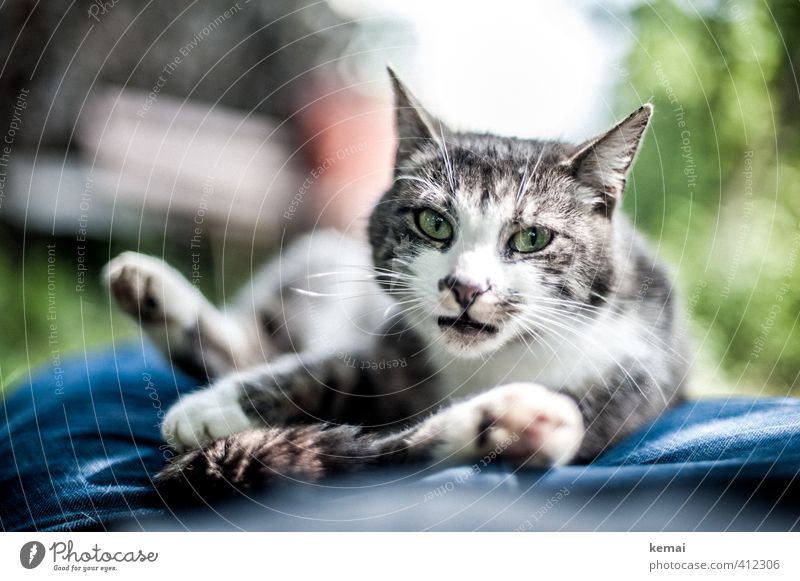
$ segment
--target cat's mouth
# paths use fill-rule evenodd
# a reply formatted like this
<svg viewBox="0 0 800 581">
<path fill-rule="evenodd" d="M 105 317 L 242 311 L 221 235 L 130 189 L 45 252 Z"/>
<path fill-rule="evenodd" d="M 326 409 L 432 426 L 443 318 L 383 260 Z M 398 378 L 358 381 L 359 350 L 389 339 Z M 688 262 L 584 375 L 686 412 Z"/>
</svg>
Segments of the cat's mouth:
<svg viewBox="0 0 800 581">
<path fill-rule="evenodd" d="M 498 330 L 496 326 L 486 323 L 480 322 L 470 317 L 465 312 L 457 317 L 438 316 L 438 324 L 441 330 L 453 330 L 464 335 L 474 336 L 483 335 L 492 335 L 497 334 Z"/>
</svg>

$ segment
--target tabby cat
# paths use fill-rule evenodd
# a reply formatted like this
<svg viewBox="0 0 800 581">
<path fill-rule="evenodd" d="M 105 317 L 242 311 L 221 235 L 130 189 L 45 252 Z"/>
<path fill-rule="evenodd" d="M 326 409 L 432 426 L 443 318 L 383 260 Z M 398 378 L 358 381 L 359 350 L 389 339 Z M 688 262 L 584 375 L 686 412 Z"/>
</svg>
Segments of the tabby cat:
<svg viewBox="0 0 800 581">
<path fill-rule="evenodd" d="M 118 304 L 139 322 L 177 366 L 205 373 L 211 385 L 182 397 L 168 412 L 162 427 L 165 440 L 181 453 L 157 477 L 162 487 L 191 485 L 199 493 L 214 494 L 251 489 L 284 479 L 312 480 L 344 471 L 413 462 L 440 466 L 474 461 L 488 455 L 516 466 L 547 467 L 589 461 L 681 399 L 687 373 L 686 350 L 673 284 L 619 208 L 627 177 L 652 114 L 648 103 L 605 133 L 580 145 L 451 131 L 425 111 L 390 70 L 394 90 L 398 144 L 393 182 L 370 214 L 367 244 L 332 231 L 314 232 L 295 242 L 253 279 L 234 302 L 219 311 L 176 271 L 156 258 L 127 252 L 107 264 L 105 277 Z"/>
</svg>

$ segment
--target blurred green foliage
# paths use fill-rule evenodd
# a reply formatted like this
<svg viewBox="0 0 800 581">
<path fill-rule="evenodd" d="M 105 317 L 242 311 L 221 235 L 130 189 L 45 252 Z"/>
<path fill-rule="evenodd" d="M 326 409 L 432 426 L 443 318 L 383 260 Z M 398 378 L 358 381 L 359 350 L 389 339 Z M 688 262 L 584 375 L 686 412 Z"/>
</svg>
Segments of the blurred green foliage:
<svg viewBox="0 0 800 581">
<path fill-rule="evenodd" d="M 87 240 L 80 254 L 74 237 L 27 234 L 7 225 L 0 225 L 0 258 L 0 391 L 27 379 L 32 368 L 59 375 L 62 359 L 80 357 L 93 350 L 141 340 L 142 336 L 136 324 L 111 303 L 101 280 L 102 269 L 107 260 L 125 250 L 136 249 L 147 254 L 164 257 L 166 261 L 188 274 L 194 262 L 185 242 L 190 238 L 187 230 L 175 227 L 158 236 L 143 236 L 141 240 L 117 238 L 111 243 L 100 240 Z M 228 260 L 223 260 L 221 250 L 205 239 L 202 244 L 202 272 L 209 273 L 198 286 L 213 302 L 219 300 L 223 279 L 237 283 L 249 279 L 250 256 L 257 265 L 265 258 L 266 249 L 251 249 L 249 244 L 224 239 Z M 85 274 L 80 274 L 79 263 L 85 266 Z M 18 243 L 25 236 L 25 245 Z"/>
<path fill-rule="evenodd" d="M 800 6 L 797 2 L 723 1 L 707 3 L 702 11 L 685 2 L 658 0 L 637 6 L 632 13 L 636 41 L 621 74 L 619 93 L 632 99 L 619 105 L 622 112 L 652 97 L 656 107 L 653 125 L 632 177 L 625 207 L 656 247 L 676 268 L 698 346 L 697 392 L 720 389 L 760 393 L 797 393 L 800 364 L 800 279 L 797 265 L 800 248 L 800 137 L 799 96 L 795 65 L 800 63 Z"/>
<path fill-rule="evenodd" d="M 21 233 L 6 232 L 0 239 L 4 248 L 14 248 L 13 252 L 0 253 L 0 344 L 0 389 L 26 379 L 29 369 L 45 363 L 54 374 L 59 372 L 60 362 L 64 357 L 78 355 L 95 347 L 108 344 L 112 337 L 111 315 L 105 293 L 99 282 L 94 259 L 82 290 L 76 290 L 76 257 L 74 245 L 58 239 L 29 239 L 24 248 L 16 248 L 12 240 L 21 238 Z M 132 324 L 118 314 L 113 320 L 113 336 L 128 337 L 134 333 Z"/>
</svg>

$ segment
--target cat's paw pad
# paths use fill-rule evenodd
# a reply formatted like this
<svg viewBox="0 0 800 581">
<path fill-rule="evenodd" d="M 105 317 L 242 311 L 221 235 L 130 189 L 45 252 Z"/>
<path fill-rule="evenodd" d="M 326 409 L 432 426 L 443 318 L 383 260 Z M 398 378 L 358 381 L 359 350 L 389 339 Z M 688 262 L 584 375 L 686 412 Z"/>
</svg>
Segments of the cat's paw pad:
<svg viewBox="0 0 800 581">
<path fill-rule="evenodd" d="M 577 453 L 584 436 L 584 428 L 582 416 L 575 402 L 567 396 L 550 391 L 538 385 L 521 383 L 502 386 L 492 391 L 481 406 L 482 419 L 479 427 L 484 430 L 479 437 L 486 438 L 489 452 L 496 451 L 506 459 L 525 466 L 556 466 L 568 463 Z"/>
<path fill-rule="evenodd" d="M 196 291 L 184 278 L 159 259 L 133 252 L 125 252 L 108 263 L 104 269 L 103 276 L 117 303 L 125 312 L 145 323 L 165 322 L 176 323 L 182 327 L 187 327 L 195 321 L 197 316 Z"/>
<path fill-rule="evenodd" d="M 467 401 L 457 404 L 445 412 L 441 422 L 441 437 L 445 443 L 444 451 L 457 458 L 467 456 L 473 460 L 501 458 L 516 465 L 534 467 L 545 467 L 563 465 L 572 460 L 578 451 L 584 435 L 583 419 L 574 401 L 566 396 L 551 391 L 537 384 L 525 383 L 516 383 L 498 387 Z"/>
<path fill-rule="evenodd" d="M 161 428 L 163 439 L 172 447 L 178 451 L 183 451 L 198 448 L 211 441 L 243 431 L 253 426 L 253 422 L 244 413 L 235 394 L 228 390 L 213 388 L 207 388 L 185 396 L 169 409 Z"/>
</svg>

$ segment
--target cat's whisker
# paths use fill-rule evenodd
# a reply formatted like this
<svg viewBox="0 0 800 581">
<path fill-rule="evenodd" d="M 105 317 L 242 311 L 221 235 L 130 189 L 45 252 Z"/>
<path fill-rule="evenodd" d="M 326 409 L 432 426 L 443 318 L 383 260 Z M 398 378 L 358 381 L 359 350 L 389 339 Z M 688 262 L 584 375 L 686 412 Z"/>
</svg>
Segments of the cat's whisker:
<svg viewBox="0 0 800 581">
<path fill-rule="evenodd" d="M 513 331 L 514 337 L 525 346 L 527 352 L 537 358 L 538 355 L 528 341 L 521 328 L 524 325 L 518 324 L 514 326 Z M 543 340 L 539 334 L 534 331 L 529 333 L 532 338 L 549 350 L 554 354 L 551 348 L 547 342 Z"/>
<path fill-rule="evenodd" d="M 297 278 L 294 282 L 305 280 L 310 280 L 327 277 L 336 276 L 358 276 L 363 277 L 354 280 L 369 282 L 373 282 L 375 279 L 383 277 L 393 278 L 410 281 L 415 280 L 415 277 L 394 271 L 388 271 L 381 272 L 376 272 L 368 274 L 362 274 L 357 271 L 336 271 L 317 273 L 307 275 Z"/>
<path fill-rule="evenodd" d="M 391 282 L 385 287 L 378 286 L 375 281 L 353 280 L 340 280 L 336 282 L 339 286 L 346 285 L 358 285 L 359 292 L 367 294 L 371 291 L 374 295 L 379 296 L 383 294 L 392 294 L 396 292 L 413 292 L 418 286 L 402 282 Z M 328 297 L 340 296 L 340 293 L 329 293 L 325 291 L 317 291 L 307 288 L 292 286 L 288 290 L 299 290 L 308 293 L 317 293 L 318 296 L 330 296 Z M 358 283 L 368 283 L 362 286 Z"/>
<path fill-rule="evenodd" d="M 357 271 L 332 271 L 328 272 L 323 272 L 310 274 L 302 276 L 299 280 L 310 279 L 315 279 L 333 276 L 348 275 L 356 275 L 361 274 Z"/>
<path fill-rule="evenodd" d="M 381 292 L 377 291 L 373 293 L 361 294 L 354 295 L 351 293 L 328 293 L 313 291 L 295 287 L 290 287 L 290 290 L 304 296 L 315 298 L 341 298 L 355 296 L 361 297 L 366 296 L 380 296 Z"/>
<path fill-rule="evenodd" d="M 402 334 L 408 331 L 408 330 L 403 323 L 406 321 L 408 316 L 412 313 L 423 308 L 422 305 L 413 305 L 400 312 L 391 313 L 385 317 L 385 323 L 392 323 L 375 333 L 376 336 L 391 336 L 399 324 L 399 329 L 398 333 Z"/>
<path fill-rule="evenodd" d="M 516 198 L 516 204 L 519 205 L 523 199 L 523 195 L 527 192 L 530 182 L 537 170 L 542 159 L 545 149 L 541 148 L 536 162 L 532 171 L 528 174 L 528 168 L 529 158 L 526 159 L 525 169 Z"/>
<path fill-rule="evenodd" d="M 614 364 L 623 374 L 640 393 L 645 399 L 649 401 L 649 397 L 646 395 L 630 373 L 607 350 L 606 352 Z M 581 348 L 575 342 L 553 328 L 548 326 L 548 322 L 537 320 L 536 323 L 540 325 L 548 332 L 556 336 L 556 338 L 566 343 L 576 349 Z M 594 371 L 597 372 L 598 376 L 602 376 L 604 370 L 599 369 L 595 364 L 594 366 Z M 605 385 L 606 388 L 611 386 Z"/>
<path fill-rule="evenodd" d="M 540 151 L 539 155 L 532 171 L 531 170 L 531 175 L 535 175 L 539 167 L 544 155 L 545 149 L 546 148 L 541 148 Z"/>
<path fill-rule="evenodd" d="M 395 177 L 392 183 L 396 183 L 404 180 L 421 183 L 429 190 L 435 190 L 437 186 L 429 180 L 422 178 L 418 176 L 414 176 L 406 174 L 402 174 Z"/>
<path fill-rule="evenodd" d="M 521 310 L 527 312 L 531 309 L 535 312 L 539 310 L 561 317 L 578 325 L 582 325 L 589 326 L 597 323 L 597 319 L 579 311 L 569 311 L 565 312 L 555 308 L 541 305 L 532 306 L 530 305 L 516 305 Z M 686 362 L 686 358 L 670 345 L 664 342 L 654 331 L 635 319 L 629 318 L 625 320 L 634 326 L 640 333 L 640 338 L 653 346 L 666 351 L 683 362 Z M 608 314 L 608 309 L 600 309 L 598 307 L 596 312 Z M 541 300 L 537 299 L 537 302 L 549 302 L 546 300 Z M 579 316 L 582 320 L 575 318 Z M 594 308 L 590 305 L 586 306 Z"/>
<path fill-rule="evenodd" d="M 434 314 L 436 307 L 435 305 L 428 307 L 417 322 L 409 321 L 408 330 L 414 330 L 425 323 L 430 321 L 430 317 Z M 426 305 L 424 300 L 422 300 L 421 308 L 424 308 Z M 439 341 L 442 337 L 438 337 L 434 340 L 433 344 Z M 417 352 L 418 353 L 424 352 L 425 348 Z"/>
<path fill-rule="evenodd" d="M 557 333 L 552 327 L 552 325 L 558 328 L 571 333 L 584 340 L 588 339 L 595 345 L 608 354 L 619 367 L 619 363 L 607 349 L 592 338 L 582 334 L 577 330 L 555 319 L 550 318 L 540 313 L 530 313 L 531 317 L 527 320 L 541 324 L 550 332 Z M 578 344 L 570 340 L 560 333 L 558 337 L 577 349 L 581 348 Z"/>
<path fill-rule="evenodd" d="M 553 325 L 565 331 L 572 333 L 585 340 L 587 339 L 607 355 L 613 363 L 623 374 L 645 399 L 649 401 L 649 397 L 631 374 L 629 370 L 623 365 L 619 361 L 605 346 L 593 338 L 581 334 L 576 330 L 560 322 L 538 314 L 535 321 L 545 326 L 549 325 Z M 573 342 L 562 335 L 559 337 L 578 350 L 580 347 Z M 659 394 L 664 398 L 664 403 L 667 403 L 662 390 L 658 389 Z M 595 368 L 598 374 L 602 376 L 602 370 Z M 550 328 L 549 332 L 558 333 Z M 641 363 L 637 358 L 637 363 Z"/>
<path fill-rule="evenodd" d="M 394 257 L 392 260 L 393 262 L 406 266 L 411 266 L 411 263 L 398 257 Z"/>
<path fill-rule="evenodd" d="M 400 301 L 394 301 L 392 305 L 391 304 L 389 308 L 400 306 L 405 304 L 414 303 L 418 303 L 422 301 L 423 300 L 418 297 L 413 297 L 408 299 Z"/>
<path fill-rule="evenodd" d="M 379 288 L 377 284 L 379 276 L 375 278 L 367 279 L 341 279 L 336 281 L 336 283 L 345 284 L 367 283 L 375 288 Z M 409 289 L 417 288 L 418 285 L 407 281 L 391 279 L 385 282 L 392 288 L 411 288 Z"/>
<path fill-rule="evenodd" d="M 384 274 L 392 276 L 403 277 L 411 279 L 417 278 L 413 273 L 401 271 L 396 269 L 391 269 L 374 266 L 372 267 L 365 267 L 364 270 L 375 273 L 380 274 Z M 392 259 L 397 262 L 401 262 L 399 258 Z"/>
<path fill-rule="evenodd" d="M 440 121 L 439 125 L 440 143 L 440 147 L 445 165 L 448 182 L 450 186 L 450 190 L 453 195 L 456 195 L 456 190 L 454 174 L 444 134 L 443 126 Z"/>
<path fill-rule="evenodd" d="M 677 360 L 686 363 L 688 362 L 684 355 L 679 352 L 671 345 L 667 343 L 651 328 L 649 328 L 637 320 L 629 318 L 625 321 L 636 329 L 639 338 L 653 347 L 661 350 Z M 597 321 L 593 318 L 583 315 L 585 320 L 581 321 L 574 318 L 579 313 L 574 313 L 571 315 L 564 316 L 564 318 L 578 325 L 592 325 Z M 550 312 L 558 316 L 562 316 L 560 312 L 551 310 Z"/>
<path fill-rule="evenodd" d="M 578 301 L 571 299 L 566 299 L 559 297 L 534 295 L 518 292 L 515 295 L 525 298 L 528 302 L 528 304 L 545 303 L 550 303 L 573 307 L 582 310 L 606 311 L 607 309 L 584 302 Z"/>
<path fill-rule="evenodd" d="M 530 158 L 530 156 L 526 157 L 526 161 L 523 172 L 517 192 L 515 202 L 518 206 L 522 199 L 523 193 L 527 186 L 527 180 Z"/>
<path fill-rule="evenodd" d="M 400 311 L 393 314 L 388 318 L 398 318 L 384 333 L 389 334 L 395 327 L 397 325 L 410 322 L 408 316 L 416 312 L 424 310 L 425 306 L 424 304 L 417 304 Z M 425 320 L 421 318 L 419 323 L 406 326 L 403 326 L 402 332 L 406 332 L 414 329 Z"/>
<path fill-rule="evenodd" d="M 402 298 L 410 295 L 409 290 L 385 291 L 376 290 L 373 292 L 363 292 L 351 293 L 347 292 L 337 293 L 321 293 L 304 289 L 295 288 L 289 289 L 302 296 L 313 298 L 332 298 L 341 300 L 345 300 L 357 298 L 376 297 L 389 296 Z"/>
<path fill-rule="evenodd" d="M 547 349 L 551 351 L 556 358 L 560 360 L 556 351 L 553 347 L 539 331 L 539 330 L 532 327 L 526 326 L 524 321 L 517 315 L 513 315 L 511 320 L 516 324 L 512 328 L 516 336 L 521 339 L 530 353 L 535 354 L 532 347 L 527 341 L 521 330 L 517 329 L 517 326 L 521 327 L 539 343 L 543 344 Z"/>
</svg>

